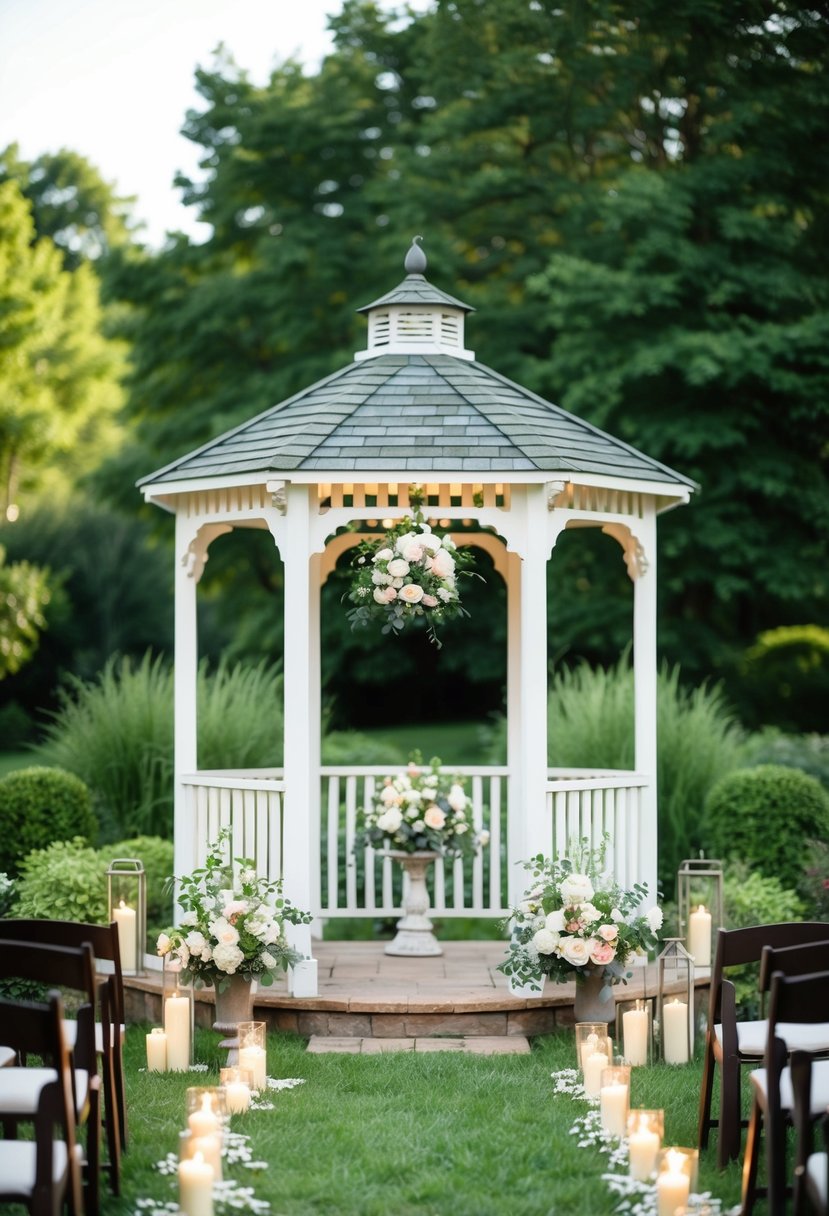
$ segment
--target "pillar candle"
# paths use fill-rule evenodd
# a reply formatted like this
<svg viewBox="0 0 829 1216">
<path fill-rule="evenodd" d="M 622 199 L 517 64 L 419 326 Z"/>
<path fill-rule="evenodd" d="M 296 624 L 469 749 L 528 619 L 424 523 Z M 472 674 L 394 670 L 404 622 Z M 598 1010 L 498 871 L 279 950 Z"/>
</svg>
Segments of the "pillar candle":
<svg viewBox="0 0 829 1216">
<path fill-rule="evenodd" d="M 165 1000 L 164 1024 L 167 1038 L 167 1068 L 172 1071 L 188 1071 L 190 1064 L 190 1001 L 186 996 L 174 995 Z"/>
<path fill-rule="evenodd" d="M 690 1179 L 685 1173 L 668 1169 L 657 1176 L 656 1184 L 657 1204 L 657 1216 L 675 1216 L 676 1210 L 687 1204 L 690 1191 Z"/>
<path fill-rule="evenodd" d="M 629 1154 L 629 1170 L 631 1178 L 645 1182 L 653 1174 L 656 1169 L 660 1144 L 660 1137 L 657 1132 L 646 1129 L 640 1129 L 630 1132 L 628 1140 Z"/>
<path fill-rule="evenodd" d="M 201 1108 L 193 1111 L 188 1118 L 188 1123 L 190 1131 L 194 1137 L 204 1137 L 218 1132 L 220 1128 L 220 1120 L 218 1114 L 212 1109 L 211 1094 L 203 1094 L 201 1100 Z"/>
<path fill-rule="evenodd" d="M 243 1113 L 250 1108 L 251 1092 L 249 1087 L 244 1081 L 231 1081 L 224 1084 L 228 1114 Z"/>
<path fill-rule="evenodd" d="M 711 967 L 711 935 L 712 917 L 701 904 L 689 917 L 688 951 L 697 967 Z"/>
<path fill-rule="evenodd" d="M 601 1086 L 601 1076 L 608 1063 L 607 1055 L 603 1052 L 594 1052 L 585 1059 L 584 1076 L 584 1087 L 587 1097 L 599 1097 Z"/>
<path fill-rule="evenodd" d="M 122 900 L 119 906 L 112 909 L 112 917 L 117 925 L 121 965 L 124 972 L 137 972 L 136 925 L 136 911 Z"/>
<path fill-rule="evenodd" d="M 615 1083 L 608 1085 L 602 1085 L 600 1091 L 600 1115 L 602 1125 L 605 1131 L 614 1136 L 624 1137 L 626 1131 L 628 1107 L 628 1086 L 622 1083 Z"/>
<path fill-rule="evenodd" d="M 598 1036 L 594 1033 L 590 1033 L 584 1041 L 582 1045 L 581 1067 L 584 1072 L 586 1062 L 589 1056 L 596 1050 L 598 1042 Z"/>
<path fill-rule="evenodd" d="M 222 1172 L 221 1151 L 222 1141 L 220 1132 L 215 1132 L 208 1135 L 194 1137 L 192 1144 L 193 1157 L 199 1152 L 204 1160 L 211 1168 L 213 1173 L 213 1182 L 222 1182 Z"/>
<path fill-rule="evenodd" d="M 196 1153 L 192 1159 L 182 1160 L 178 1168 L 179 1190 L 179 1207 L 186 1216 L 213 1216 L 213 1170 L 209 1164 L 205 1162 L 202 1153 Z"/>
<path fill-rule="evenodd" d="M 684 1064 L 688 1062 L 689 1055 L 688 1046 L 688 1024 L 687 1017 L 688 1011 L 687 1004 L 678 1000 L 663 1004 L 663 1024 L 662 1028 L 663 1040 L 663 1054 L 665 1062 L 669 1064 Z"/>
<path fill-rule="evenodd" d="M 167 1062 L 167 1037 L 161 1028 L 154 1028 L 146 1037 L 147 1064 L 148 1071 L 159 1072 L 166 1072 Z"/>
<path fill-rule="evenodd" d="M 264 1049 L 257 1046 L 240 1047 L 239 1054 L 239 1068 L 248 1070 L 252 1075 L 251 1089 L 262 1092 L 266 1087 L 266 1053 Z"/>
<path fill-rule="evenodd" d="M 631 1065 L 638 1066 L 647 1064 L 648 1029 L 648 1013 L 646 1009 L 637 1008 L 623 1013 L 623 1052 L 625 1060 Z"/>
</svg>

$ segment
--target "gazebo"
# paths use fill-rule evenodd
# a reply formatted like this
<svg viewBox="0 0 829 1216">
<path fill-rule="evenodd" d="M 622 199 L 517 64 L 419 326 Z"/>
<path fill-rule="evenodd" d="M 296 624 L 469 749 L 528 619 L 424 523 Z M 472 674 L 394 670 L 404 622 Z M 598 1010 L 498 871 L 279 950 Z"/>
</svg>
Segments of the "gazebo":
<svg viewBox="0 0 829 1216">
<path fill-rule="evenodd" d="M 396 288 L 359 310 L 368 316 L 368 345 L 345 367 L 138 482 L 146 499 L 175 514 L 175 871 L 181 875 L 202 861 L 207 841 L 228 824 L 237 854 L 254 857 L 261 872 L 284 878 L 286 894 L 322 921 L 336 916 L 392 916 L 398 909 L 390 860 L 368 849 L 357 865 L 352 848 L 357 807 L 371 799 L 381 769 L 321 765 L 320 590 L 341 555 L 375 529 L 410 513 L 409 486 L 419 486 L 427 515 L 465 525 L 453 538 L 486 550 L 507 587 L 507 765 L 460 768 L 471 780 L 476 823 L 492 834 L 486 858 L 434 867 L 433 908 L 442 915 L 501 915 L 520 894 L 521 874 L 514 862 L 539 853 L 562 854 L 570 837 L 611 838 L 610 861 L 621 883 L 645 882 L 656 889 L 656 518 L 661 512 L 688 501 L 694 482 L 481 364 L 465 346 L 467 305 L 429 283 L 417 237 L 405 259 L 406 275 Z M 564 529 L 595 527 L 617 540 L 633 586 L 633 659 L 635 690 L 635 770 L 630 772 L 550 770 L 547 751 L 547 561 Z M 213 540 L 240 527 L 267 529 L 284 563 L 284 769 L 210 772 L 197 770 L 197 587 Z M 317 988 L 311 928 L 300 927 L 293 939 L 306 958 L 288 980 L 295 995 L 314 996 Z"/>
</svg>

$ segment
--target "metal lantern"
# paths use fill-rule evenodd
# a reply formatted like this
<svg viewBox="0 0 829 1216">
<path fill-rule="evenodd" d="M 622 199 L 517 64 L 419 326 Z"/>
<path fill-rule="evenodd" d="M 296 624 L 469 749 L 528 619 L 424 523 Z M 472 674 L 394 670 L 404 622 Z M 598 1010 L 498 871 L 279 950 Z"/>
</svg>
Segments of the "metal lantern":
<svg viewBox="0 0 829 1216">
<path fill-rule="evenodd" d="M 111 862 L 107 872 L 107 903 L 110 919 L 118 925 L 119 948 L 122 973 L 126 975 L 144 975 L 144 959 L 146 939 L 146 876 L 142 862 L 138 859 L 116 858 Z"/>
<path fill-rule="evenodd" d="M 658 957 L 657 1015 L 661 1056 L 666 1064 L 686 1064 L 693 1055 L 694 1027 L 694 961 L 679 938 L 667 939 L 664 949 Z"/>
<path fill-rule="evenodd" d="M 698 969 L 711 966 L 712 944 L 713 936 L 723 925 L 723 863 L 719 860 L 700 858 L 683 859 L 677 875 L 678 931 Z"/>
</svg>

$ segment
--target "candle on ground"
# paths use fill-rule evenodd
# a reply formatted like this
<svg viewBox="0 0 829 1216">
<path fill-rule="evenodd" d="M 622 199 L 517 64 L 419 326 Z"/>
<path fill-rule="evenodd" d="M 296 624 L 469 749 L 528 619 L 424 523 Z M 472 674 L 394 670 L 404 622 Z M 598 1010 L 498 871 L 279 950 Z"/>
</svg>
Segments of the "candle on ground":
<svg viewBox="0 0 829 1216">
<path fill-rule="evenodd" d="M 193 1137 L 204 1137 L 218 1132 L 220 1128 L 220 1118 L 212 1108 L 211 1094 L 206 1093 L 201 1096 L 201 1108 L 193 1111 L 188 1118 L 188 1124 Z"/>
<path fill-rule="evenodd" d="M 648 1009 L 638 1007 L 623 1013 L 623 1055 L 629 1065 L 638 1066 L 647 1065 L 648 1029 Z"/>
<path fill-rule="evenodd" d="M 136 914 L 134 909 L 121 900 L 119 906 L 112 909 L 112 916 L 117 925 L 120 957 L 122 971 L 135 973 L 137 969 Z"/>
<path fill-rule="evenodd" d="M 167 1043 L 166 1035 L 161 1028 L 154 1028 L 146 1037 L 147 1065 L 148 1071 L 161 1072 L 166 1071 Z"/>
<path fill-rule="evenodd" d="M 584 1071 L 584 1087 L 587 1097 L 599 1097 L 601 1086 L 601 1076 L 608 1063 L 607 1055 L 603 1052 L 594 1051 L 590 1056 L 586 1057 Z"/>
<path fill-rule="evenodd" d="M 582 1045 L 581 1058 L 582 1073 L 584 1070 L 587 1058 L 596 1051 L 598 1043 L 598 1037 L 596 1033 L 591 1032 L 584 1041 Z"/>
<path fill-rule="evenodd" d="M 624 1137 L 626 1129 L 628 1108 L 628 1086 L 623 1083 L 602 1084 L 600 1091 L 600 1116 L 603 1129 L 613 1136 Z"/>
<path fill-rule="evenodd" d="M 692 957 L 696 966 L 701 967 L 711 967 L 711 939 L 712 917 L 702 904 L 689 916 L 688 952 Z"/>
<path fill-rule="evenodd" d="M 167 1068 L 172 1071 L 188 1071 L 190 1064 L 190 1001 L 186 996 L 174 995 L 165 999 L 164 1022 L 167 1039 Z"/>
<path fill-rule="evenodd" d="M 227 1110 L 229 1114 L 243 1113 L 249 1109 L 251 1098 L 250 1088 L 245 1082 L 241 1081 L 229 1081 L 224 1083 Z"/>
<path fill-rule="evenodd" d="M 686 1204 L 690 1193 L 690 1180 L 688 1176 L 682 1169 L 682 1155 L 668 1152 L 666 1169 L 657 1176 L 656 1184 L 657 1204 L 657 1216 L 675 1216 L 676 1210 Z"/>
<path fill-rule="evenodd" d="M 663 1005 L 663 1023 L 662 1027 L 663 1041 L 663 1056 L 666 1063 L 671 1064 L 686 1064 L 689 1058 L 687 1004 L 676 999 Z"/>
<path fill-rule="evenodd" d="M 247 1070 L 252 1074 L 251 1089 L 262 1092 L 266 1086 L 266 1053 L 264 1049 L 258 1046 L 247 1046 L 239 1049 L 239 1068 Z"/>
<path fill-rule="evenodd" d="M 211 1168 L 213 1172 L 213 1182 L 222 1182 L 222 1170 L 221 1153 L 222 1141 L 220 1132 L 215 1132 L 208 1135 L 200 1136 L 194 1136 L 192 1143 L 192 1154 L 194 1158 L 196 1153 L 200 1153 L 205 1161 Z"/>
<path fill-rule="evenodd" d="M 186 1216 L 213 1216 L 213 1169 L 204 1159 L 202 1154 L 199 1152 L 191 1159 L 181 1161 L 178 1168 L 179 1190 L 179 1207 Z"/>
<path fill-rule="evenodd" d="M 656 1170 L 660 1145 L 660 1137 L 658 1133 L 643 1127 L 629 1133 L 628 1141 L 629 1153 L 629 1170 L 631 1178 L 645 1182 Z"/>
</svg>

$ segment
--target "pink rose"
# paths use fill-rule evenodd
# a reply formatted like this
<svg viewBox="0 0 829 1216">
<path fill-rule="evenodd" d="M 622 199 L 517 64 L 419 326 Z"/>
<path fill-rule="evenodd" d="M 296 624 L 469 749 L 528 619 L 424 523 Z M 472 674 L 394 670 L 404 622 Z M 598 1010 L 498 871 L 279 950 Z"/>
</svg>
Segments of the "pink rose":
<svg viewBox="0 0 829 1216">
<path fill-rule="evenodd" d="M 439 602 L 436 597 L 430 595 L 424 594 L 421 602 L 425 607 L 430 608 L 436 607 Z"/>
<path fill-rule="evenodd" d="M 591 962 L 597 965 L 605 965 L 614 959 L 616 951 L 613 946 L 606 942 L 596 942 L 591 952 L 590 957 Z"/>
<path fill-rule="evenodd" d="M 436 805 L 432 805 L 426 811 L 423 817 L 426 826 L 432 829 L 439 830 L 445 826 L 446 818 L 445 814 L 441 808 Z"/>
<path fill-rule="evenodd" d="M 599 927 L 597 931 L 600 937 L 606 942 L 613 942 L 618 936 L 618 926 L 614 924 L 604 924 Z"/>
<path fill-rule="evenodd" d="M 446 578 L 454 575 L 455 565 L 454 558 L 445 549 L 441 549 L 432 557 L 427 562 L 427 568 L 439 578 Z"/>
</svg>

